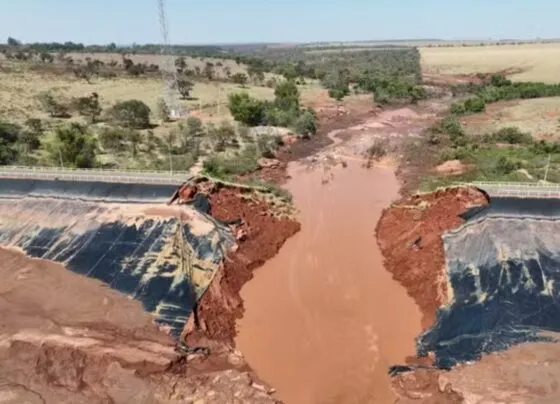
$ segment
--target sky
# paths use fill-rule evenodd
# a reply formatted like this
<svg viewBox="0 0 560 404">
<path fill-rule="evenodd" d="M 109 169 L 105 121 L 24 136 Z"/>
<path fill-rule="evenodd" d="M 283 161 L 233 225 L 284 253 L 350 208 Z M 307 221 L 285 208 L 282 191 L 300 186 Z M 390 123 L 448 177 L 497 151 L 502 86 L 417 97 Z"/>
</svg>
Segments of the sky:
<svg viewBox="0 0 560 404">
<path fill-rule="evenodd" d="M 560 38 L 560 1 L 554 0 L 337 0 L 165 0 L 171 43 L 182 44 L 236 43 L 340 41 L 437 38 L 442 39 L 511 39 Z M 73 41 L 88 44 L 106 44 L 157 43 L 161 42 L 157 0 L 2 0 L 0 8 L 0 41 L 4 43 L 9 35 L 25 42 Z"/>
</svg>

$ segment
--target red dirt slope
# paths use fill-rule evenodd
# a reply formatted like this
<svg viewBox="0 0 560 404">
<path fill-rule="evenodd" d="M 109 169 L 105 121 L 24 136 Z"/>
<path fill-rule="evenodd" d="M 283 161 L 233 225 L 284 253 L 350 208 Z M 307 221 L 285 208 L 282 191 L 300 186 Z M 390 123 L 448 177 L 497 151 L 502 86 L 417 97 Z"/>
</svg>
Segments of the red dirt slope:
<svg viewBox="0 0 560 404">
<path fill-rule="evenodd" d="M 236 252 L 230 253 L 223 267 L 199 302 L 197 310 L 197 316 L 200 328 L 205 337 L 216 341 L 233 342 L 236 333 L 235 321 L 243 315 L 243 302 L 239 294 L 243 285 L 253 277 L 253 271 L 263 265 L 265 261 L 273 257 L 288 238 L 295 234 L 300 228 L 300 224 L 287 218 L 278 218 L 273 216 L 267 203 L 259 200 L 251 200 L 240 197 L 240 191 L 232 188 L 222 188 L 210 195 L 211 209 L 212 216 L 221 220 L 230 220 L 241 218 L 245 221 L 244 229 L 247 233 L 246 240 L 238 242 L 239 246 Z"/>
<path fill-rule="evenodd" d="M 432 324 L 435 318 L 436 309 L 447 301 L 447 280 L 446 276 L 443 243 L 441 237 L 444 231 L 457 227 L 463 222 L 459 215 L 472 206 L 486 204 L 487 200 L 481 192 L 471 188 L 452 188 L 422 195 L 417 195 L 400 200 L 384 211 L 376 229 L 378 242 L 385 261 L 385 268 L 392 273 L 394 279 L 403 285 L 419 306 L 423 314 L 422 324 L 425 329 Z"/>
</svg>

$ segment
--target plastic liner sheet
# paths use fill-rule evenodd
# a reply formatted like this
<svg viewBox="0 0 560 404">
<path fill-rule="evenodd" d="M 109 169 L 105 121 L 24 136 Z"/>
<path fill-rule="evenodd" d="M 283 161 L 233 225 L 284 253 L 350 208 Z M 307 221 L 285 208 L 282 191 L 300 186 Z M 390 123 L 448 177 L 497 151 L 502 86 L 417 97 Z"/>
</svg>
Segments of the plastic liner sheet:
<svg viewBox="0 0 560 404">
<path fill-rule="evenodd" d="M 11 179 L 0 179 L 0 199 L 14 199 L 28 197 L 75 199 L 102 202 L 142 203 L 149 202 L 167 202 L 177 187 L 169 185 L 141 184 L 122 184 L 103 182 L 81 182 L 62 180 L 33 180 Z"/>
<path fill-rule="evenodd" d="M 83 188 L 85 195 L 79 192 L 80 183 L 74 190 L 68 183 L 57 183 L 54 190 L 44 183 L 17 181 L 8 183 L 0 181 L 0 246 L 17 247 L 32 257 L 60 262 L 74 272 L 99 280 L 111 287 L 140 301 L 146 310 L 154 314 L 157 322 L 168 327 L 173 335 L 179 336 L 187 318 L 213 278 L 226 253 L 236 243 L 230 229 L 206 214 L 189 207 L 177 208 L 185 215 L 164 215 L 146 214 L 146 209 L 160 208 L 165 205 L 150 202 L 169 197 L 174 189 L 166 190 L 161 187 L 134 185 L 120 189 L 120 185 L 101 183 L 99 190 L 89 183 Z M 123 199 L 135 201 L 133 205 L 114 202 Z M 100 203 L 93 200 L 112 201 Z M 137 205 L 143 200 L 147 205 Z"/>
<path fill-rule="evenodd" d="M 476 360 L 486 353 L 504 350 L 514 344 L 532 341 L 547 341 L 556 340 L 560 325 L 560 200 L 501 198 L 494 198 L 486 209 L 475 209 L 464 214 L 467 221 L 463 226 L 443 236 L 451 298 L 450 303 L 438 311 L 435 324 L 418 338 L 417 346 L 420 356 L 433 351 L 436 355 L 436 366 L 447 369 L 460 362 Z"/>
</svg>

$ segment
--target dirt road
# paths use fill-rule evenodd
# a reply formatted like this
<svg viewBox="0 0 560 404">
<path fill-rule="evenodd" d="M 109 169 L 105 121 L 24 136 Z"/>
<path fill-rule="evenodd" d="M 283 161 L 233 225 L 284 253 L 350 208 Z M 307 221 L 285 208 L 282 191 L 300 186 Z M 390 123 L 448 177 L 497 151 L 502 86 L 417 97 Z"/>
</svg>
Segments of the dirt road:
<svg viewBox="0 0 560 404">
<path fill-rule="evenodd" d="M 350 161 L 345 169 L 339 166 L 326 172 L 321 169 L 308 169 L 300 165 L 292 166 L 287 187 L 293 194 L 296 206 L 300 211 L 301 231 L 288 241 L 277 256 L 256 272 L 254 280 L 246 285 L 242 291 L 246 309 L 245 317 L 239 322 L 238 346 L 258 375 L 278 389 L 278 397 L 288 403 L 368 403 L 389 402 L 393 397 L 387 372 L 390 364 L 403 361 L 406 356 L 414 353 L 414 338 L 420 330 L 420 313 L 412 300 L 382 267 L 382 259 L 374 238 L 375 225 L 381 212 L 397 194 L 398 184 L 392 170 L 378 167 L 368 170 L 355 161 Z"/>
</svg>

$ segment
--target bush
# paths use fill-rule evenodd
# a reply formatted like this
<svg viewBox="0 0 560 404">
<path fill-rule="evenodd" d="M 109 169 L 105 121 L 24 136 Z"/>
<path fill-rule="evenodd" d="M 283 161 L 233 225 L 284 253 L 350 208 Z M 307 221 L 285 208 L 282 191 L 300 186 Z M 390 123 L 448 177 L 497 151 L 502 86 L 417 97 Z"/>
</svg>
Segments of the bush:
<svg viewBox="0 0 560 404">
<path fill-rule="evenodd" d="M 316 134 L 318 121 L 316 116 L 313 110 L 307 109 L 297 118 L 293 126 L 293 130 L 298 134 L 302 136 L 307 137 Z"/>
<path fill-rule="evenodd" d="M 94 138 L 85 126 L 73 123 L 56 129 L 54 134 L 55 138 L 54 143 L 49 145 L 48 149 L 52 161 L 57 163 L 62 162 L 65 167 L 86 168 L 90 168 L 96 166 L 96 158 L 97 146 Z"/>
<path fill-rule="evenodd" d="M 522 132 L 519 128 L 515 127 L 507 127 L 501 129 L 496 132 L 489 135 L 485 135 L 483 139 L 486 143 L 492 142 L 514 144 L 529 144 L 533 142 L 533 139 L 530 133 Z"/>
<path fill-rule="evenodd" d="M 122 145 L 125 140 L 127 130 L 122 128 L 114 127 L 105 127 L 100 129 L 98 133 L 98 139 L 101 146 L 104 150 L 109 151 L 117 152 L 122 150 Z"/>
<path fill-rule="evenodd" d="M 255 147 L 246 147 L 239 156 L 225 156 L 217 154 L 211 156 L 203 162 L 203 169 L 208 175 L 219 178 L 227 178 L 232 175 L 239 175 L 252 172 L 258 169 L 258 165 L 257 161 L 258 157 L 257 151 Z"/>
<path fill-rule="evenodd" d="M 124 127 L 138 129 L 145 129 L 150 127 L 150 109 L 144 102 L 137 100 L 129 100 L 125 101 L 119 102 L 112 107 L 108 112 L 108 118 L 113 124 Z"/>
<path fill-rule="evenodd" d="M 346 96 L 350 93 L 350 91 L 348 87 L 340 87 L 338 88 L 332 88 L 328 90 L 328 95 L 332 98 L 338 101 L 340 101 Z"/>
<path fill-rule="evenodd" d="M 464 106 L 465 112 L 470 113 L 475 113 L 482 112 L 486 109 L 486 104 L 485 100 L 479 97 L 473 97 L 475 98 L 471 98 L 467 99 L 464 103 Z"/>
<path fill-rule="evenodd" d="M 159 98 L 156 105 L 156 114 L 157 118 L 161 120 L 163 122 L 167 122 L 169 119 L 169 109 L 167 105 L 167 104 L 163 98 Z"/>
<path fill-rule="evenodd" d="M 521 166 L 520 162 L 513 159 L 505 156 L 501 156 L 497 161 L 495 168 L 496 172 L 500 174 L 508 174 L 520 168 Z"/>
<path fill-rule="evenodd" d="M 285 80 L 276 84 L 274 95 L 275 93 L 275 99 L 274 103 L 277 108 L 284 111 L 299 111 L 299 91 L 294 81 L 290 80 Z"/>
<path fill-rule="evenodd" d="M 55 99 L 53 95 L 49 92 L 43 92 L 36 96 L 43 110 L 48 113 L 51 117 L 64 118 L 71 117 L 68 113 L 69 108 L 65 105 Z"/>
<path fill-rule="evenodd" d="M 466 113 L 466 111 L 464 103 L 458 102 L 454 103 L 450 106 L 450 113 L 453 114 L 458 115 L 462 115 Z"/>
<path fill-rule="evenodd" d="M 98 117 L 101 115 L 102 109 L 100 105 L 97 93 L 93 93 L 90 97 L 79 97 L 74 99 L 72 103 L 73 108 L 77 111 L 80 115 L 88 117 L 91 123 L 95 123 Z"/>
<path fill-rule="evenodd" d="M 0 121 L 0 165 L 12 164 L 16 162 L 18 157 L 18 153 L 15 145 L 19 138 L 21 129 L 18 125 L 6 122 Z"/>
<path fill-rule="evenodd" d="M 228 98 L 228 105 L 231 113 L 235 120 L 243 123 L 249 126 L 257 126 L 263 123 L 265 116 L 265 103 L 249 96 L 246 92 L 238 93 L 230 94 Z"/>
</svg>

